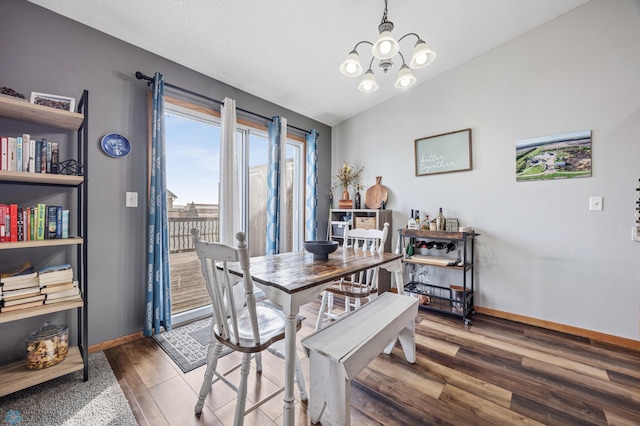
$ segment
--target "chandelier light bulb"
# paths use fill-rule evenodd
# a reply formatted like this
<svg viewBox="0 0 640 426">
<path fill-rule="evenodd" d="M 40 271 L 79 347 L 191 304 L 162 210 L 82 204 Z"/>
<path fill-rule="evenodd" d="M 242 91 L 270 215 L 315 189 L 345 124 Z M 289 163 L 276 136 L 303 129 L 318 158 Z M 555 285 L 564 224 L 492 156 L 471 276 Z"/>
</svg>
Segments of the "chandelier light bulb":
<svg viewBox="0 0 640 426">
<path fill-rule="evenodd" d="M 395 38 L 390 30 L 381 31 L 377 41 L 372 47 L 372 53 L 376 58 L 381 59 L 388 59 L 393 57 L 399 50 L 399 45 Z M 386 24 L 391 24 L 391 28 L 393 28 L 391 22 Z"/>
<path fill-rule="evenodd" d="M 365 92 L 371 92 L 376 91 L 379 87 L 375 79 L 372 69 L 368 69 L 358 87 L 359 90 Z"/>
<path fill-rule="evenodd" d="M 412 58 L 410 64 L 410 68 L 415 69 L 422 68 L 430 64 L 435 59 L 436 55 L 428 46 L 423 40 L 419 39 L 416 43 L 413 50 Z"/>
<path fill-rule="evenodd" d="M 394 85 L 397 88 L 403 88 L 408 87 L 412 85 L 416 82 L 416 79 L 407 65 L 403 64 L 398 74 L 397 80 Z"/>
<path fill-rule="evenodd" d="M 359 56 L 354 48 L 349 54 L 345 60 L 340 67 L 340 71 L 345 75 L 351 77 L 356 77 L 363 73 L 363 69 L 360 63 Z"/>
</svg>

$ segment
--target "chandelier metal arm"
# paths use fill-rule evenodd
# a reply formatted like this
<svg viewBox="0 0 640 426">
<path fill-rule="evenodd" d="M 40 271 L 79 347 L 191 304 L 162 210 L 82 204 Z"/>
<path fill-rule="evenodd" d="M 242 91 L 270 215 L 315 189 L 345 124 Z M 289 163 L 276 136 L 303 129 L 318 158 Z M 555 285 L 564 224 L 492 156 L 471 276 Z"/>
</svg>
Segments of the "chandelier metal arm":
<svg viewBox="0 0 640 426">
<path fill-rule="evenodd" d="M 405 38 L 411 35 L 415 36 L 418 40 L 421 40 L 421 38 L 418 34 L 414 33 L 407 33 L 398 39 L 398 43 L 399 43 Z"/>
<path fill-rule="evenodd" d="M 373 43 L 369 41 L 365 40 L 361 41 L 359 41 L 354 47 L 352 50 L 356 51 L 358 47 L 362 44 L 368 44 L 372 46 L 373 46 Z"/>
</svg>

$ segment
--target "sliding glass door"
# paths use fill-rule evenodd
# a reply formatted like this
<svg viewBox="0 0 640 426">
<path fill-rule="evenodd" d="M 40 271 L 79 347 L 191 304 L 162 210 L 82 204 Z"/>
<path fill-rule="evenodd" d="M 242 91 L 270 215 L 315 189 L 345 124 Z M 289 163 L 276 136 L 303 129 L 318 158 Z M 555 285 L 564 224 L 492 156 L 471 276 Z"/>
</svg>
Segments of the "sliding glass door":
<svg viewBox="0 0 640 426">
<path fill-rule="evenodd" d="M 170 246 L 170 258 L 173 324 L 201 317 L 211 312 L 210 301 L 203 280 L 199 262 L 193 249 L 191 229 L 197 228 L 202 238 L 208 241 L 219 241 L 218 202 L 218 184 L 225 177 L 220 175 L 220 128 L 219 113 L 172 103 L 167 101 L 165 109 L 166 160 Z M 265 255 L 266 249 L 266 209 L 268 150 L 269 145 L 265 126 L 238 123 L 236 138 L 240 154 L 241 184 L 243 195 L 240 208 L 251 256 Z M 286 220 L 291 231 L 291 238 L 285 245 L 291 250 L 301 250 L 304 234 L 304 143 L 292 139 L 287 142 L 286 192 L 287 202 Z"/>
</svg>

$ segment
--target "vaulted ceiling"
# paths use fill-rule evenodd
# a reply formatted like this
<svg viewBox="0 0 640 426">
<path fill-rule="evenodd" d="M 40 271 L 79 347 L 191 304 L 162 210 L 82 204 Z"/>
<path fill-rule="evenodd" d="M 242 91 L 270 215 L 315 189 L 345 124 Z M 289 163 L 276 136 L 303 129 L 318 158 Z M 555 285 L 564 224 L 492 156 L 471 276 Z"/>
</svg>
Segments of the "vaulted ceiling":
<svg viewBox="0 0 640 426">
<path fill-rule="evenodd" d="M 398 90 L 393 86 L 400 64 L 397 60 L 387 75 L 376 69 L 376 78 L 380 87 L 375 93 L 362 93 L 357 88 L 360 78 L 347 78 L 340 73 L 339 66 L 359 40 L 376 41 L 384 7 L 384 0 L 159 0 L 28 0 L 33 3 L 230 85 L 331 126 L 411 88 Z M 587 0 L 389 0 L 388 19 L 395 24 L 394 35 L 398 38 L 408 32 L 416 33 L 438 54 L 434 63 L 425 68 L 414 71 L 418 85 L 589 1 Z M 365 69 L 371 57 L 369 47 L 363 44 L 358 50 Z M 401 43 L 401 51 L 410 57 L 415 38 L 409 37 Z"/>
</svg>

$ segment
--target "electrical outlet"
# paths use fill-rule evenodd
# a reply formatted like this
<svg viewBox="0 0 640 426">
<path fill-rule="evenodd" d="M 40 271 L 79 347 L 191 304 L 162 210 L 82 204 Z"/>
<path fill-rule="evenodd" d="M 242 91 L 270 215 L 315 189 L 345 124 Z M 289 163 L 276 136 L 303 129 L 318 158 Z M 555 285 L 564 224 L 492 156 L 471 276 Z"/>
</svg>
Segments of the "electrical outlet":
<svg viewBox="0 0 640 426">
<path fill-rule="evenodd" d="M 138 193 L 136 192 L 126 192 L 126 201 L 125 203 L 126 207 L 138 207 Z"/>
<path fill-rule="evenodd" d="M 591 196 L 589 199 L 589 210 L 592 211 L 602 211 L 603 209 L 603 197 L 601 196 Z"/>
</svg>

